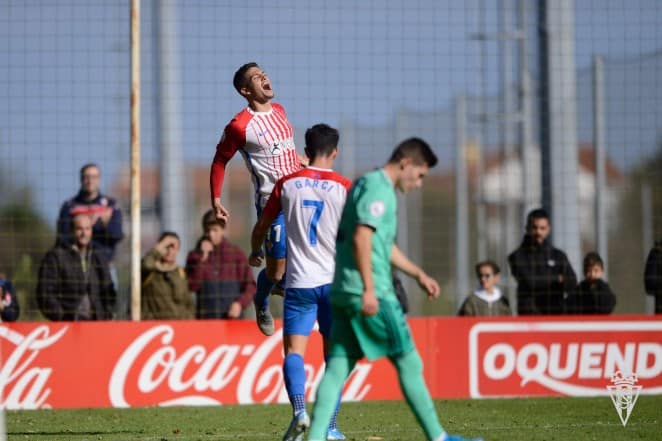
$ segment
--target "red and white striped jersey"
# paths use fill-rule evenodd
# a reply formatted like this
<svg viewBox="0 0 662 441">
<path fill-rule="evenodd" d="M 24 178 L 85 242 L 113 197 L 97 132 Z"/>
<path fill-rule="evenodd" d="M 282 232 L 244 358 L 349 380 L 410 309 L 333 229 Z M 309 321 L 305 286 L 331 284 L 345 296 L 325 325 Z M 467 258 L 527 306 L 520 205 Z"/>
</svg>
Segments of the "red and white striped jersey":
<svg viewBox="0 0 662 441">
<path fill-rule="evenodd" d="M 276 216 L 282 208 L 284 214 L 287 237 L 287 269 L 285 287 L 290 288 L 311 288 L 331 283 L 333 279 L 335 264 L 336 236 L 340 219 L 351 184 L 351 181 L 332 170 L 308 167 L 286 177 L 278 181 L 264 209 L 264 215 Z"/>
<path fill-rule="evenodd" d="M 211 169 L 210 182 L 212 197 L 220 197 L 226 164 L 238 150 L 242 155 L 255 187 L 255 205 L 260 208 L 264 206 L 277 180 L 300 169 L 301 165 L 295 148 L 293 128 L 288 121 L 283 107 L 276 103 L 272 103 L 272 109 L 266 112 L 256 112 L 247 108 L 238 113 L 225 128 L 223 135 L 217 146 Z"/>
</svg>

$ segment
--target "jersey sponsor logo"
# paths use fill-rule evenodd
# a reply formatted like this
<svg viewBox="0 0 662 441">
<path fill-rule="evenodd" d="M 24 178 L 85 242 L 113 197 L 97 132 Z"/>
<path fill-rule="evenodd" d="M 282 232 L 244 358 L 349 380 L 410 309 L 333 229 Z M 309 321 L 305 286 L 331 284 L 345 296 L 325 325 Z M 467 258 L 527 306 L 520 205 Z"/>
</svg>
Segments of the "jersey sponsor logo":
<svg viewBox="0 0 662 441">
<path fill-rule="evenodd" d="M 284 147 L 282 141 L 275 141 L 270 145 L 269 149 L 272 155 L 277 156 L 281 155 L 283 153 Z"/>
<path fill-rule="evenodd" d="M 595 321 L 591 322 L 534 322 L 480 323 L 473 326 L 469 333 L 469 370 L 470 393 L 472 397 L 488 397 L 510 395 L 548 395 L 591 396 L 608 395 L 603 383 L 617 371 L 638 373 L 638 378 L 648 384 L 647 393 L 662 393 L 662 329 L 662 322 Z"/>
<path fill-rule="evenodd" d="M 370 204 L 369 209 L 371 215 L 375 217 L 379 217 L 382 216 L 385 211 L 385 204 L 381 201 L 375 201 Z"/>
</svg>

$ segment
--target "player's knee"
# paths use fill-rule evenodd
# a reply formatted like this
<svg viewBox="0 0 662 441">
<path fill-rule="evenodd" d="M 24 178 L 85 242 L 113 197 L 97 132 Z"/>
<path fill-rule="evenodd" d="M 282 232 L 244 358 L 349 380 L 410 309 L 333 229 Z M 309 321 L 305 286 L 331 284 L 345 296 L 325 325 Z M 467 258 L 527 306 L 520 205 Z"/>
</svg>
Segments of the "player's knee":
<svg viewBox="0 0 662 441">
<path fill-rule="evenodd" d="M 392 360 L 397 368 L 398 372 L 402 373 L 411 374 L 422 374 L 423 370 L 423 364 L 418 352 L 414 350 L 406 354 L 397 357 L 393 357 Z"/>
</svg>

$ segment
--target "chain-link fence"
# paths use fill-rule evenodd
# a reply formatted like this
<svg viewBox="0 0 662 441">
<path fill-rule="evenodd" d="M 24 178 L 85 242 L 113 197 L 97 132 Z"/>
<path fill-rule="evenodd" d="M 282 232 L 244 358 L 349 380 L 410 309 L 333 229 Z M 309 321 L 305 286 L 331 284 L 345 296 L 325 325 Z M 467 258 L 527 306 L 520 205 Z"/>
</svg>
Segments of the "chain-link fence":
<svg viewBox="0 0 662 441">
<path fill-rule="evenodd" d="M 313 1 L 259 2 L 243 5 L 225 1 L 142 1 L 141 228 L 142 255 L 148 253 L 164 230 L 175 230 L 181 238 L 180 265 L 202 234 L 201 216 L 209 206 L 209 167 L 224 126 L 246 105 L 232 86 L 232 75 L 241 64 L 256 60 L 270 75 L 277 101 L 284 105 L 294 130 L 297 148 L 302 154 L 304 129 L 322 121 L 340 129 L 341 138 L 337 170 L 351 178 L 384 163 L 395 145 L 404 138 L 418 135 L 430 143 L 441 160 L 422 189 L 401 199 L 398 244 L 443 285 L 439 303 L 423 303 L 415 283 L 407 283 L 413 314 L 455 314 L 461 300 L 476 287 L 473 264 L 491 258 L 502 267 L 502 287 L 513 303 L 518 299 L 506 258 L 523 240 L 525 212 L 543 204 L 552 212 L 552 241 L 567 249 L 578 278 L 582 278 L 581 257 L 590 250 L 605 250 L 606 277 L 617 297 L 616 313 L 647 311 L 642 277 L 645 254 L 662 232 L 662 149 L 658 132 L 662 126 L 660 11 L 655 2 L 561 2 L 570 12 L 532 1 L 449 1 L 323 2 Z M 82 196 L 81 166 L 90 162 L 98 165 L 101 193 L 121 211 L 123 239 L 112 246 L 112 279 L 118 295 L 112 309 L 116 318 L 128 318 L 130 270 L 130 10 L 127 1 L 0 1 L 0 76 L 3 86 L 0 96 L 0 272 L 12 282 L 21 306 L 20 320 L 43 319 L 37 300 L 39 268 L 55 241 L 62 204 L 71 212 Z M 226 238 L 248 252 L 255 211 L 249 175 L 237 154 L 230 164 L 222 196 L 231 213 Z M 576 136 L 576 157 L 558 159 L 557 134 Z M 594 56 L 603 56 L 602 104 L 596 108 Z M 596 111 L 602 112 L 604 159 L 596 162 Z M 102 208 L 93 221 L 109 226 L 108 211 Z M 597 232 L 606 226 L 608 241 L 600 246 Z M 576 208 L 567 210 L 564 194 Z"/>
</svg>

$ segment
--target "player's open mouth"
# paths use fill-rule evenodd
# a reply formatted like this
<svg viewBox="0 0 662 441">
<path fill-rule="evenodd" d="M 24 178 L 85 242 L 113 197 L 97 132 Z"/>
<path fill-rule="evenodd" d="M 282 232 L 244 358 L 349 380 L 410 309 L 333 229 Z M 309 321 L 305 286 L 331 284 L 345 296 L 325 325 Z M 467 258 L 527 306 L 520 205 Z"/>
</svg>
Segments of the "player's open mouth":
<svg viewBox="0 0 662 441">
<path fill-rule="evenodd" d="M 262 84 L 262 88 L 265 90 L 271 91 L 271 84 L 268 82 L 266 82 Z"/>
</svg>

